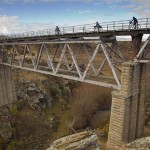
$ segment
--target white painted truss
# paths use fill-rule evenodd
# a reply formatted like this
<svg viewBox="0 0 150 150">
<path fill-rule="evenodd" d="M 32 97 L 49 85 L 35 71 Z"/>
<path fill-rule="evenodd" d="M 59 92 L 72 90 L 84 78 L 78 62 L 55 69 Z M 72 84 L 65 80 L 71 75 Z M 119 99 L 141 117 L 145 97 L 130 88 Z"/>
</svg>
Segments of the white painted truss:
<svg viewBox="0 0 150 150">
<path fill-rule="evenodd" d="M 106 43 L 101 40 L 96 41 L 90 42 L 92 41 L 86 42 L 82 41 L 78 42 L 62 42 L 64 43 L 58 42 L 52 42 L 20 43 L 10 43 L 12 44 L 6 43 L 1 45 L 1 50 L 3 55 L 0 64 L 4 65 L 36 72 L 44 74 L 47 74 L 68 79 L 79 81 L 116 89 L 120 89 L 120 77 L 121 63 L 124 62 L 124 57 L 118 49 L 116 40 L 114 40 L 110 43 Z"/>
<path fill-rule="evenodd" d="M 150 45 L 149 47 L 150 43 L 150 34 L 149 36 L 142 46 L 139 52 L 134 59 L 134 62 L 137 62 L 146 63 L 150 61 L 148 58 L 146 61 L 146 56 L 150 50 Z"/>
</svg>

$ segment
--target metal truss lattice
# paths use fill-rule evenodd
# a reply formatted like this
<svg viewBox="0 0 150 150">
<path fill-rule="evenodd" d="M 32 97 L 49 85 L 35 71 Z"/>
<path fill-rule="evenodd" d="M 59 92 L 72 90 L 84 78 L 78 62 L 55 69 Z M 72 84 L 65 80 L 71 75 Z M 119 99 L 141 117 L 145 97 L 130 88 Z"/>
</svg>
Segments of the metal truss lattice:
<svg viewBox="0 0 150 150">
<path fill-rule="evenodd" d="M 86 42 L 82 41 L 78 42 L 47 42 L 25 43 L 15 43 L 11 44 L 7 43 L 1 45 L 1 52 L 2 52 L 0 65 L 1 64 L 9 66 L 28 70 L 40 73 L 47 74 L 68 79 L 99 85 L 106 87 L 111 87 L 115 89 L 119 89 L 120 87 L 121 63 L 124 62 L 124 58 L 119 49 L 116 40 L 112 40 L 111 42 L 107 43 L 101 40 L 97 41 L 92 41 Z"/>
<path fill-rule="evenodd" d="M 134 59 L 135 62 L 147 62 L 145 63 L 149 62 L 150 54 L 148 53 L 150 50 L 150 36 L 149 36 L 142 46 L 140 50 Z"/>
</svg>

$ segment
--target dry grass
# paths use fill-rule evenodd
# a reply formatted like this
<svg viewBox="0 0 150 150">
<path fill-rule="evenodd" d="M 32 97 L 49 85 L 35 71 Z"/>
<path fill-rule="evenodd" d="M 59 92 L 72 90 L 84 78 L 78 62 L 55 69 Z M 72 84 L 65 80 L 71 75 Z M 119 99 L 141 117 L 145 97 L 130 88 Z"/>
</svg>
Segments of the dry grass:
<svg viewBox="0 0 150 150">
<path fill-rule="evenodd" d="M 79 128 L 77 129 L 83 128 L 87 126 L 94 126 L 98 127 L 99 123 L 96 121 L 94 120 L 97 120 L 98 114 L 97 116 L 95 115 L 97 111 L 108 109 L 109 111 L 111 104 L 111 97 L 110 92 L 112 91 L 105 88 L 101 88 L 98 86 L 86 84 L 83 83 L 79 86 L 81 87 L 76 88 L 73 95 L 73 101 L 71 105 L 72 113 L 72 114 L 75 118 L 75 128 Z M 93 117 L 97 117 L 95 118 L 93 120 Z"/>
<path fill-rule="evenodd" d="M 150 136 L 150 127 L 145 127 L 144 130 L 144 135 L 145 137 Z"/>
<path fill-rule="evenodd" d="M 13 77 L 14 81 L 16 81 L 22 78 L 23 79 L 31 81 L 37 83 L 38 82 L 42 82 L 42 81 L 47 79 L 47 76 L 42 74 L 36 73 L 29 71 L 19 69 L 15 69 L 15 71 L 13 71 Z"/>
</svg>

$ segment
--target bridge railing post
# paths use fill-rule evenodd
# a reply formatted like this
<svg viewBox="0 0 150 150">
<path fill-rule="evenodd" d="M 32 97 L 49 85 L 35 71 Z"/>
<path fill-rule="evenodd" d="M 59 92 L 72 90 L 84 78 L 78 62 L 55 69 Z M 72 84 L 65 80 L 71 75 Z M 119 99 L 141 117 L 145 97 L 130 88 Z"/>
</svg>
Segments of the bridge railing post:
<svg viewBox="0 0 150 150">
<path fill-rule="evenodd" d="M 46 31 L 46 35 L 49 35 L 48 28 Z"/>
<path fill-rule="evenodd" d="M 83 33 L 87 32 L 86 31 L 86 25 L 84 25 L 83 29 Z"/>
<path fill-rule="evenodd" d="M 123 26 L 124 24 L 122 22 L 122 32 L 123 30 Z"/>
<path fill-rule="evenodd" d="M 113 31 L 115 31 L 115 20 L 113 23 Z"/>
<path fill-rule="evenodd" d="M 108 31 L 108 23 L 107 25 L 107 33 Z"/>
<path fill-rule="evenodd" d="M 146 20 L 146 29 L 148 29 L 148 17 Z"/>
<path fill-rule="evenodd" d="M 74 33 L 74 25 L 73 27 L 73 35 Z"/>
<path fill-rule="evenodd" d="M 129 19 L 129 31 L 131 28 L 131 21 Z"/>
</svg>

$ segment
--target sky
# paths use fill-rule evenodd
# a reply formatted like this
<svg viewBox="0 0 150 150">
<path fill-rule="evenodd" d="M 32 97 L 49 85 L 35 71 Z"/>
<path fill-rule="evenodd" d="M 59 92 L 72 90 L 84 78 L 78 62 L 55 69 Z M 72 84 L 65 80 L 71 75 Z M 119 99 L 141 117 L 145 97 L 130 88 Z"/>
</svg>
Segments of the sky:
<svg viewBox="0 0 150 150">
<path fill-rule="evenodd" d="M 0 34 L 8 34 L 24 32 L 33 31 L 52 28 L 57 25 L 59 26 L 76 25 L 94 23 L 97 21 L 101 22 L 125 20 L 129 20 L 134 16 L 137 18 L 145 18 L 150 16 L 150 0 L 0 0 Z"/>
</svg>

